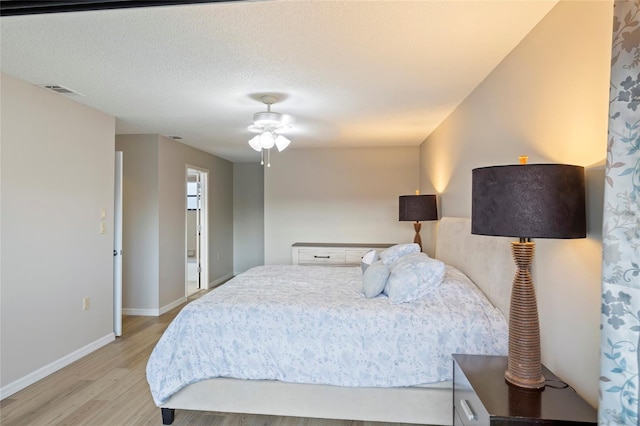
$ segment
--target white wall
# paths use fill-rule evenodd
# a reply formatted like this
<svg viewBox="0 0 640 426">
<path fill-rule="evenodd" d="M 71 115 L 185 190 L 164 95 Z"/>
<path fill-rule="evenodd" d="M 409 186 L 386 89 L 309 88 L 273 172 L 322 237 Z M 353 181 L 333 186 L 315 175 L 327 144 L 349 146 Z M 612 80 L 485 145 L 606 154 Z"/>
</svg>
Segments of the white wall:
<svg viewBox="0 0 640 426">
<path fill-rule="evenodd" d="M 419 183 L 419 146 L 391 148 L 346 148 L 292 149 L 280 153 L 265 172 L 265 264 L 291 263 L 291 245 L 296 242 L 314 242 L 391 243 L 412 242 L 414 235 L 412 222 L 398 222 L 398 196 L 413 194 Z"/>
<path fill-rule="evenodd" d="M 73 360 L 90 347 L 94 349 L 113 340 L 113 240 L 114 146 L 115 121 L 112 117 L 64 97 L 3 74 L 1 78 L 1 197 L 0 318 L 2 343 L 0 347 L 0 382 L 3 398 Z M 106 210 L 106 234 L 100 234 L 100 217 L 102 207 Z M 82 311 L 83 297 L 91 297 L 90 310 Z"/>
<path fill-rule="evenodd" d="M 252 267 L 264 264 L 264 167 L 256 163 L 233 163 L 233 189 L 234 193 L 233 200 L 234 207 L 233 211 L 234 221 L 234 274 L 238 274 L 247 270 Z"/>
<path fill-rule="evenodd" d="M 531 163 L 563 162 L 587 167 L 589 238 L 580 240 L 537 240 L 533 273 L 538 298 L 543 363 L 571 385 L 595 407 L 598 398 L 601 236 L 602 193 L 604 174 L 601 166 L 606 155 L 609 76 L 613 7 L 612 2 L 573 2 L 561 1 L 431 136 L 421 146 L 420 182 L 422 191 L 438 191 L 441 195 L 442 215 L 471 217 L 471 170 L 476 167 L 517 163 L 518 155 L 528 155 Z"/>
<path fill-rule="evenodd" d="M 158 315 L 185 300 L 186 260 L 186 176 L 188 166 L 194 166 L 208 171 L 209 249 L 209 283 L 214 284 L 231 277 L 233 272 L 233 164 L 227 161 L 159 135 L 119 135 L 116 139 L 116 149 L 123 151 L 124 174 L 123 305 L 128 313 L 147 315 Z"/>
</svg>

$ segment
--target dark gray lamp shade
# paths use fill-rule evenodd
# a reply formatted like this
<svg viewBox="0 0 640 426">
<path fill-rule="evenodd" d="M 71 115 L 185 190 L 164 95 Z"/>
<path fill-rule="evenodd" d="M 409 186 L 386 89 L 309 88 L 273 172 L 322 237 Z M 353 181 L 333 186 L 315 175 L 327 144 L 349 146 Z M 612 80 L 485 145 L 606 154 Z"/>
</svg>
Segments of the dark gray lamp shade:
<svg viewBox="0 0 640 426">
<path fill-rule="evenodd" d="M 526 238 L 555 238 L 562 239 L 586 237 L 585 186 L 584 167 L 560 164 L 527 164 L 486 167 L 474 169 L 472 173 L 472 234 Z"/>
<path fill-rule="evenodd" d="M 438 218 L 436 195 L 405 195 L 399 197 L 399 221 L 422 221 L 437 220 Z"/>
</svg>

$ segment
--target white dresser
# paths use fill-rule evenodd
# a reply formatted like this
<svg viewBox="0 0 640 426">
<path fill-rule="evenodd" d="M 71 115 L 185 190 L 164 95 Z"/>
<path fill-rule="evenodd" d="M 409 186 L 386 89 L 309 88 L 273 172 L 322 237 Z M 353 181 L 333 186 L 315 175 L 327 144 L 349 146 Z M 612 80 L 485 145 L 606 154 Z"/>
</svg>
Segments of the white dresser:
<svg viewBox="0 0 640 426">
<path fill-rule="evenodd" d="M 364 254 L 373 249 L 381 251 L 393 245 L 392 243 L 376 244 L 342 243 L 296 243 L 292 245 L 292 264 L 297 265 L 315 265 L 338 266 L 355 266 L 359 265 Z"/>
</svg>

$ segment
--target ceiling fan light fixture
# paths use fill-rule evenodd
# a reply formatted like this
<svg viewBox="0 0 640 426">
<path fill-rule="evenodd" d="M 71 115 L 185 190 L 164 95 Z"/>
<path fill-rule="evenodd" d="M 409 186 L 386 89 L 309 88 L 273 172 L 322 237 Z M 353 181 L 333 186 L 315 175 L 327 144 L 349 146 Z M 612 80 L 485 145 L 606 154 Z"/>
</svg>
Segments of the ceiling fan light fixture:
<svg viewBox="0 0 640 426">
<path fill-rule="evenodd" d="M 276 137 L 274 142 L 279 152 L 280 152 L 287 148 L 289 145 L 291 141 L 285 137 L 281 135 L 279 135 Z"/>
<path fill-rule="evenodd" d="M 251 147 L 253 149 L 258 152 L 259 152 L 262 150 L 262 146 L 260 144 L 260 136 L 262 135 L 257 135 L 255 136 L 249 140 L 249 144 Z"/>
<path fill-rule="evenodd" d="M 267 131 L 268 132 L 264 132 L 259 136 L 260 146 L 264 149 L 269 149 L 273 147 L 275 143 L 275 139 L 272 133 Z"/>
</svg>

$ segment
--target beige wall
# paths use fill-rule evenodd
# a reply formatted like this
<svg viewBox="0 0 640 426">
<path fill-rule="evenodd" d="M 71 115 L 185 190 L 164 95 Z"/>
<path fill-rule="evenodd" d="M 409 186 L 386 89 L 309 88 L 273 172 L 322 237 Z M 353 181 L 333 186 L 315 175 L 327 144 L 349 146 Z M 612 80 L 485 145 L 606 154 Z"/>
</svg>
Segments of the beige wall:
<svg viewBox="0 0 640 426">
<path fill-rule="evenodd" d="M 197 246 L 197 217 L 196 210 L 188 210 L 187 213 L 187 243 L 186 247 L 187 253 L 191 252 L 195 253 Z"/>
<path fill-rule="evenodd" d="M 441 193 L 442 215 L 470 217 L 471 203 L 471 170 L 476 167 L 516 163 L 519 155 L 528 155 L 530 163 L 560 162 L 585 166 L 588 174 L 589 223 L 588 238 L 580 240 L 538 240 L 533 274 L 538 295 L 543 363 L 571 385 L 593 405 L 598 404 L 599 350 L 601 231 L 603 164 L 606 154 L 609 72 L 612 30 L 613 3 L 608 1 L 590 2 L 561 1 L 520 44 L 421 146 L 420 179 L 422 190 Z"/>
<path fill-rule="evenodd" d="M 398 195 L 413 194 L 418 184 L 419 147 L 400 147 L 396 148 L 353 148 L 291 149 L 278 154 L 277 159 L 272 159 L 272 166 L 265 170 L 265 264 L 291 263 L 291 245 L 296 242 L 400 243 L 413 241 L 414 231 L 411 223 L 398 221 Z"/>
<path fill-rule="evenodd" d="M 185 265 L 184 260 L 185 253 L 186 193 L 186 177 L 187 165 L 208 171 L 207 193 L 208 197 L 209 252 L 209 284 L 216 283 L 232 276 L 233 270 L 233 163 L 167 138 L 160 135 L 159 175 L 160 205 L 160 306 L 164 306 L 184 294 Z M 175 285 L 178 281 L 182 282 L 182 287 Z M 177 258 L 182 259 L 178 264 Z"/>
<path fill-rule="evenodd" d="M 0 314 L 1 334 L 0 357 L 0 397 L 4 397 L 58 369 L 89 351 L 113 340 L 113 237 L 114 149 L 115 118 L 87 107 L 65 97 L 6 75 L 1 74 L 1 136 L 2 147 L 0 189 L 1 199 Z M 106 234 L 100 234 L 101 208 L 106 210 Z M 90 310 L 82 311 L 83 297 L 91 297 Z"/>
<path fill-rule="evenodd" d="M 127 135 L 116 137 L 115 149 L 123 152 L 123 309 L 152 310 L 159 307 L 158 283 L 159 279 L 159 254 L 157 249 L 159 241 L 158 180 L 158 150 L 157 135 Z"/>
<path fill-rule="evenodd" d="M 128 314 L 156 315 L 185 300 L 186 292 L 186 191 L 187 167 L 191 166 L 208 171 L 209 283 L 217 283 L 231 276 L 233 271 L 233 164 L 227 161 L 159 135 L 119 135 L 116 139 L 116 149 L 123 151 L 124 174 L 123 285 L 123 307 Z"/>
<path fill-rule="evenodd" d="M 238 274 L 247 270 L 252 267 L 264 264 L 264 167 L 256 163 L 233 163 L 233 187 L 234 195 L 233 199 L 234 207 L 234 273 Z"/>
</svg>

